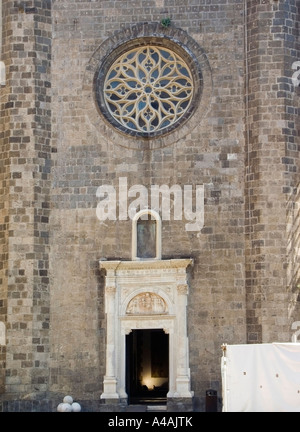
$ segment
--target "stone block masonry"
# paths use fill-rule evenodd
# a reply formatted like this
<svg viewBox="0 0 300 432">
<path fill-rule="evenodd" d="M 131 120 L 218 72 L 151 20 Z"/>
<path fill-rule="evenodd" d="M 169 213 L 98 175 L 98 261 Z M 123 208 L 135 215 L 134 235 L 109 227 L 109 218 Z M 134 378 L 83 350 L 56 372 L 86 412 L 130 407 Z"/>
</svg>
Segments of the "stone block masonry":
<svg viewBox="0 0 300 432">
<path fill-rule="evenodd" d="M 2 256 L 1 281 L 1 320 L 6 328 L 6 346 L 1 348 L 6 356 L 2 363 L 1 384 L 1 398 L 5 393 L 5 400 L 13 400 L 21 398 L 35 399 L 35 395 L 47 392 L 49 377 L 49 315 L 50 311 L 49 294 L 49 222 L 50 200 L 51 140 L 51 90 L 50 73 L 51 51 L 51 2 L 26 2 L 25 9 L 18 6 L 16 1 L 2 2 L 3 14 L 3 35 L 2 58 L 6 66 L 6 84 L 1 91 L 1 185 L 3 193 L 1 197 Z"/>
<path fill-rule="evenodd" d="M 246 170 L 246 269 L 248 342 L 264 342 L 281 338 L 289 340 L 290 327 L 293 320 L 294 313 L 290 316 L 278 316 L 277 304 L 286 304 L 285 308 L 292 310 L 297 306 L 294 301 L 298 288 L 296 248 L 290 247 L 289 242 L 297 230 L 299 182 L 299 98 L 295 97 L 295 91 L 289 78 L 291 75 L 289 69 L 299 54 L 297 50 L 297 31 L 295 27 L 299 13 L 295 2 L 251 2 L 247 3 L 247 31 L 246 35 L 247 65 L 246 109 L 247 113 L 246 134 L 246 149 L 247 153 Z M 283 292 L 283 288 L 289 292 L 287 298 Z M 275 168 L 277 172 L 276 180 L 274 176 Z"/>
<path fill-rule="evenodd" d="M 186 220 L 161 220 L 162 259 L 192 259 L 194 264 L 188 273 L 187 320 L 188 357 L 194 411 L 205 411 L 205 390 L 214 389 L 221 398 L 221 344 L 291 341 L 291 324 L 299 319 L 299 90 L 293 83 L 294 66 L 299 59 L 299 3 L 295 0 L 194 0 L 186 3 L 181 0 L 90 1 L 86 0 L 27 0 L 23 2 L 2 0 L 2 58 L 6 71 L 6 82 L 0 89 L 0 246 L 0 322 L 5 326 L 0 338 L 0 411 L 55 411 L 65 394 L 72 394 L 84 411 L 125 410 L 126 400 L 109 405 L 100 400 L 106 368 L 107 315 L 105 308 L 105 275 L 99 268 L 99 260 L 131 261 L 132 223 L 130 219 L 100 221 L 96 216 L 98 187 L 109 184 L 118 192 L 119 178 L 126 178 L 128 187 L 141 185 L 150 190 L 151 185 L 204 185 L 204 225 L 200 233 L 185 231 Z M 203 87 L 199 100 L 194 102 L 195 115 L 165 136 L 153 140 L 141 139 L 117 132 L 102 115 L 95 101 L 95 77 L 103 60 L 126 43 L 128 47 L 135 38 L 165 41 L 169 49 L 176 41 L 201 67 L 198 84 Z M 168 402 L 170 410 L 177 410 L 179 401 L 174 398 Z M 160 23 L 168 17 L 171 25 L 165 27 Z"/>
</svg>

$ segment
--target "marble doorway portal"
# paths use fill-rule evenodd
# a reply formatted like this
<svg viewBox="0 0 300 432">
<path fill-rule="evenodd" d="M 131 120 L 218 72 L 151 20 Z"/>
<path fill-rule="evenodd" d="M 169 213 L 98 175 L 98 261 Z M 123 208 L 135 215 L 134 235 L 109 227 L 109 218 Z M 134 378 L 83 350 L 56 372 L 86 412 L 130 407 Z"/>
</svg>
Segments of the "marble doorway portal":
<svg viewBox="0 0 300 432">
<path fill-rule="evenodd" d="M 168 335 L 169 347 L 168 387 L 167 398 L 193 398 L 193 393 L 190 386 L 189 351 L 186 310 L 188 293 L 187 272 L 188 266 L 193 264 L 192 258 L 163 260 L 159 259 L 125 261 L 117 260 L 100 260 L 100 269 L 105 269 L 105 309 L 107 321 L 106 340 L 106 372 L 103 383 L 103 392 L 100 397 L 105 401 L 129 399 L 126 389 L 126 336 L 135 330 L 141 330 L 162 329 L 164 333 Z"/>
</svg>

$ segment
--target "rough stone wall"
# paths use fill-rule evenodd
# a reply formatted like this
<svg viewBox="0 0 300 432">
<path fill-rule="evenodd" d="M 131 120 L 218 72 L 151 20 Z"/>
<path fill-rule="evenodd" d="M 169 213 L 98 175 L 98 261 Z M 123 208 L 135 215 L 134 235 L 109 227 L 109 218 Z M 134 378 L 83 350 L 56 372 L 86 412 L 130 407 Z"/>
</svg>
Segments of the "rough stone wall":
<svg viewBox="0 0 300 432">
<path fill-rule="evenodd" d="M 291 83 L 292 64 L 299 58 L 299 31 L 296 27 L 299 20 L 299 4 L 294 1 L 285 2 L 269 1 L 248 1 L 247 6 L 247 23 L 246 106 L 246 164 L 247 170 L 246 195 L 246 224 L 247 246 L 246 254 L 247 320 L 247 342 L 253 343 L 290 340 L 290 325 L 297 317 L 296 302 L 299 290 L 299 262 L 297 242 L 299 226 L 299 92 Z"/>
<path fill-rule="evenodd" d="M 191 378 L 198 405 L 203 404 L 206 389 L 213 387 L 220 391 L 220 360 L 222 343 L 242 343 L 246 341 L 245 319 L 244 264 L 244 37 L 243 2 L 166 2 L 158 1 L 116 2 L 72 2 L 60 1 L 53 4 L 53 51 L 52 80 L 53 102 L 53 145 L 58 150 L 53 156 L 51 267 L 52 316 L 51 321 L 53 350 L 51 391 L 70 390 L 84 399 L 99 398 L 102 388 L 102 378 L 105 371 L 105 325 L 103 303 L 103 284 L 98 273 L 98 261 L 101 257 L 131 259 L 131 221 L 100 221 L 96 218 L 97 188 L 103 184 L 113 185 L 117 191 L 119 177 L 127 177 L 128 188 L 136 184 L 145 186 L 149 190 L 150 185 L 205 185 L 205 225 L 201 233 L 185 231 L 185 221 L 162 221 L 162 257 L 192 257 L 195 263 L 192 273 L 188 308 Z M 87 65 L 101 45 L 114 36 L 114 32 L 130 30 L 135 23 L 152 22 L 158 23 L 170 15 L 172 29 L 181 29 L 197 42 L 207 57 L 213 85 L 206 117 L 192 130 L 176 142 L 147 151 L 144 145 L 140 150 L 129 140 L 120 135 L 119 144 L 111 141 L 111 131 L 99 117 L 91 95 L 84 99 Z M 58 331 L 63 324 L 64 332 Z"/>
<path fill-rule="evenodd" d="M 111 185 L 118 191 L 119 177 L 126 177 L 128 186 L 143 185 L 149 190 L 151 185 L 205 185 L 204 227 L 200 233 L 185 231 L 186 221 L 162 221 L 162 258 L 192 257 L 194 265 L 189 276 L 190 286 L 187 311 L 192 389 L 195 393 L 195 410 L 205 411 L 205 390 L 213 388 L 221 396 L 220 358 L 222 344 L 282 341 L 290 340 L 289 323 L 297 318 L 297 290 L 299 261 L 296 255 L 299 188 L 299 94 L 291 84 L 291 63 L 299 58 L 299 9 L 295 0 L 221 0 L 154 0 L 118 1 L 43 0 L 26 2 L 27 13 L 13 1 L 4 1 L 3 56 L 8 72 L 7 86 L 1 90 L 1 198 L 1 256 L 0 320 L 7 326 L 7 347 L 0 346 L 0 365 L 6 361 L 6 371 L 0 373 L 0 398 L 4 410 L 52 410 L 66 393 L 83 402 L 84 409 L 97 409 L 105 371 L 105 343 L 104 282 L 98 266 L 100 258 L 131 259 L 131 220 L 99 221 L 96 215 L 98 186 Z M 168 36 L 183 31 L 198 44 L 208 62 L 203 86 L 209 86 L 210 96 L 201 101 L 205 114 L 184 136 L 170 135 L 148 151 L 146 142 L 138 143 L 120 135 L 119 143 L 97 111 L 89 78 L 98 55 L 121 34 L 145 31 L 145 21 L 158 30 L 162 18 L 172 18 Z M 23 399 L 28 393 L 33 401 L 8 404 L 7 400 Z"/>
<path fill-rule="evenodd" d="M 8 165 L 9 167 L 8 158 L 8 146 L 4 144 L 4 121 L 2 99 L 3 92 L 1 88 L 1 111 L 0 124 L 1 154 L 1 168 L 0 175 L 1 183 L 0 206 L 0 220 L 1 232 L 0 243 L 1 247 L 0 252 L 0 293 L 1 297 L 0 304 L 0 313 L 4 328 L 4 332 L 6 331 L 7 309 L 7 269 L 8 261 L 7 257 L 8 243 L 8 227 L 7 223 L 8 219 L 8 207 L 6 204 L 8 200 L 8 193 L 9 189 L 7 185 L 8 179 Z M 1 343 L 0 348 L 0 393 L 5 392 L 5 371 L 6 349 L 6 344 Z M 1 33 L 0 42 L 0 52 L 2 55 L 2 2 L 0 3 L 1 9 L 1 23 L 0 27 Z"/>
<path fill-rule="evenodd" d="M 50 81 L 51 29 L 50 2 L 33 1 L 18 5 L 12 1 L 5 1 L 3 5 L 3 36 L 2 59 L 5 63 L 7 72 L 6 85 L 1 91 L 1 191 L 1 262 L 1 321 L 5 323 L 7 345 L 3 349 L 5 356 L 2 363 L 4 367 L 0 398 L 5 400 L 21 398 L 35 398 L 36 394 L 45 392 L 48 388 L 49 366 L 49 282 L 48 274 L 49 220 L 49 195 L 51 110 Z"/>
</svg>

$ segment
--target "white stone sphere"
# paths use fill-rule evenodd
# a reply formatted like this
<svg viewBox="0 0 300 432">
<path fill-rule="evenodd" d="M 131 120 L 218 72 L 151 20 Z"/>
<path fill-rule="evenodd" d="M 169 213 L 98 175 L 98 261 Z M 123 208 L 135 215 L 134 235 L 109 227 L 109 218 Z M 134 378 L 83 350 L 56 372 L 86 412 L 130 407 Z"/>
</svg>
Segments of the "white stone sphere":
<svg viewBox="0 0 300 432">
<path fill-rule="evenodd" d="M 63 403 L 60 403 L 57 407 L 57 411 L 60 412 L 62 412 L 62 409 Z"/>
<path fill-rule="evenodd" d="M 73 402 L 73 398 L 70 396 L 68 395 L 64 397 L 63 402 L 66 403 L 70 404 L 70 406 Z"/>
<path fill-rule="evenodd" d="M 71 404 L 67 403 L 63 403 L 61 408 L 61 412 L 72 412 L 72 408 Z"/>
<path fill-rule="evenodd" d="M 72 408 L 73 412 L 80 412 L 81 410 L 81 405 L 79 403 L 75 402 L 72 403 Z"/>
</svg>

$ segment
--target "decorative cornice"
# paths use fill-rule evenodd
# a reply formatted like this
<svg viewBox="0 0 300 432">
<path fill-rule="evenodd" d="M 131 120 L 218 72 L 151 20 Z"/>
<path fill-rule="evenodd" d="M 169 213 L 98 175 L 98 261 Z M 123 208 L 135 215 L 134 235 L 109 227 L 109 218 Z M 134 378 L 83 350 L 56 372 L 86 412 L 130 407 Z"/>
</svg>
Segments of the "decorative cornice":
<svg viewBox="0 0 300 432">
<path fill-rule="evenodd" d="M 100 269 L 104 268 L 104 269 L 108 271 L 111 270 L 116 270 L 119 265 L 122 262 L 117 260 L 115 261 L 101 260 L 99 261 L 100 265 Z"/>
<path fill-rule="evenodd" d="M 181 259 L 155 260 L 147 260 L 121 261 L 119 260 L 113 261 L 107 260 L 99 260 L 100 269 L 111 270 L 115 270 L 115 272 L 127 270 L 145 270 L 152 269 L 150 270 L 169 269 L 186 269 L 189 265 L 193 265 L 193 258 L 185 258 Z"/>
</svg>

